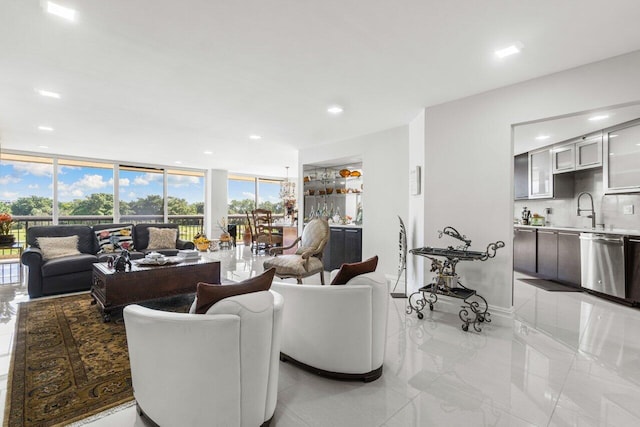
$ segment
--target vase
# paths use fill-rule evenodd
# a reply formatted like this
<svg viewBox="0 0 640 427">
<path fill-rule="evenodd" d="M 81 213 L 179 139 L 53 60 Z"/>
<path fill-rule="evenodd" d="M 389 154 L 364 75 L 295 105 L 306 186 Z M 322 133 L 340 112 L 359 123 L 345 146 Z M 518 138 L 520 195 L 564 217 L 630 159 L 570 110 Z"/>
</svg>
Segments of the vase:
<svg viewBox="0 0 640 427">
<path fill-rule="evenodd" d="M 200 242 L 196 243 L 196 246 L 199 251 L 205 251 L 208 249 L 209 249 L 210 242 L 208 241 L 206 242 Z"/>
<path fill-rule="evenodd" d="M 6 234 L 8 235 L 0 235 L 0 245 L 4 245 L 13 244 L 15 241 L 15 235 L 11 234 Z"/>
<path fill-rule="evenodd" d="M 220 242 L 229 242 L 231 238 L 230 234 L 225 232 L 220 235 Z"/>
</svg>

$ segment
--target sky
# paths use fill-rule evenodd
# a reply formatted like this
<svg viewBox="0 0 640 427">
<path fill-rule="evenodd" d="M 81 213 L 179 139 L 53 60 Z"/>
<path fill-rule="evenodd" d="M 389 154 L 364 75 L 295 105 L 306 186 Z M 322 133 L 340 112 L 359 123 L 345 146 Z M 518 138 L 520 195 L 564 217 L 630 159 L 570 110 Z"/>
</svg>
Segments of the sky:
<svg viewBox="0 0 640 427">
<path fill-rule="evenodd" d="M 247 181 L 230 179 L 228 186 L 228 201 L 236 200 L 253 199 L 255 198 L 255 186 L 254 181 Z M 260 202 L 267 201 L 274 203 L 280 202 L 279 192 L 280 192 L 280 183 L 260 182 L 259 185 Z"/>
<path fill-rule="evenodd" d="M 12 202 L 21 197 L 28 197 L 33 195 L 52 198 L 53 164 L 6 161 L 1 161 L 0 166 L 0 201 Z M 113 193 L 113 170 L 89 167 L 65 166 L 60 165 L 58 176 L 58 196 L 60 201 L 65 202 L 84 198 L 93 193 Z M 162 195 L 162 174 L 121 170 L 120 175 L 120 199 L 124 201 L 130 201 L 145 197 L 152 194 Z M 200 177 L 176 175 L 169 175 L 168 195 L 185 199 L 190 203 L 202 202 L 204 198 L 204 179 Z"/>
</svg>

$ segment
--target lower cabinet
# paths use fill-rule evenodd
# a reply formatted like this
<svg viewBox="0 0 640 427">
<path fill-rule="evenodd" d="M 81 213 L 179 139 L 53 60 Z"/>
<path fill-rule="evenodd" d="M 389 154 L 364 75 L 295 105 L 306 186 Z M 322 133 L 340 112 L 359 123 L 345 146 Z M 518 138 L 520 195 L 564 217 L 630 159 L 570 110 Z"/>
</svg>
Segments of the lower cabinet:
<svg viewBox="0 0 640 427">
<path fill-rule="evenodd" d="M 548 279 L 556 279 L 558 274 L 558 232 L 550 230 L 537 230 L 537 271 L 538 275 Z"/>
<path fill-rule="evenodd" d="M 544 229 L 521 228 L 515 227 L 514 232 L 514 270 L 527 274 L 550 280 L 558 281 L 570 286 L 581 287 L 580 248 L 579 233 Z"/>
<path fill-rule="evenodd" d="M 560 231 L 558 233 L 558 266 L 557 279 L 565 284 L 576 287 L 581 287 L 581 266 L 579 233 Z"/>
<path fill-rule="evenodd" d="M 626 291 L 627 299 L 635 303 L 640 303 L 640 236 L 632 236 L 627 239 L 626 252 Z"/>
<path fill-rule="evenodd" d="M 513 243 L 514 257 L 514 270 L 528 274 L 536 274 L 536 229 L 514 228 L 514 239 Z"/>
<path fill-rule="evenodd" d="M 360 228 L 330 227 L 330 238 L 329 242 L 325 247 L 323 255 L 324 270 L 330 271 L 337 269 L 344 263 L 350 263 L 362 261 L 362 231 Z"/>
</svg>

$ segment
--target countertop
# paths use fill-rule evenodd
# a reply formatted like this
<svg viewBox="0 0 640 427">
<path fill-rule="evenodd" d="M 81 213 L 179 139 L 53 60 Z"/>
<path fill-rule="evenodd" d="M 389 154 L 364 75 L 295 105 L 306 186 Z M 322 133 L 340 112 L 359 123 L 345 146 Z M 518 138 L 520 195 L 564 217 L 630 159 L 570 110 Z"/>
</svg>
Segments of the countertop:
<svg viewBox="0 0 640 427">
<path fill-rule="evenodd" d="M 566 231 L 595 233 L 604 234 L 627 235 L 640 236 L 640 230 L 611 228 L 584 228 L 574 227 L 552 226 L 535 226 L 514 224 L 514 228 L 546 230 Z"/>
<path fill-rule="evenodd" d="M 357 228 L 359 229 L 363 227 L 361 225 L 349 224 L 344 225 L 342 224 L 329 223 L 330 228 Z"/>
</svg>

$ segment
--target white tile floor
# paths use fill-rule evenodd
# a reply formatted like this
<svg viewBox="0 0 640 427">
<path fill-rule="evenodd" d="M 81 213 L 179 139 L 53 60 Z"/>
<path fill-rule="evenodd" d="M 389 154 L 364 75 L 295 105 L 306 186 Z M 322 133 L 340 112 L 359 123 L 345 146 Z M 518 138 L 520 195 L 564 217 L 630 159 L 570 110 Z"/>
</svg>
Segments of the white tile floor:
<svg viewBox="0 0 640 427">
<path fill-rule="evenodd" d="M 388 321 L 388 338 L 383 377 L 369 384 L 332 381 L 309 374 L 285 363 L 281 364 L 277 410 L 272 425 L 279 426 L 478 426 L 482 425 L 501 426 L 623 426 L 640 425 L 640 310 L 623 306 L 583 293 L 546 292 L 516 279 L 514 293 L 514 318 L 503 327 L 495 323 L 484 325 L 482 333 L 462 332 L 457 315 L 435 311 L 427 312 L 423 320 L 405 314 L 406 299 L 391 299 Z M 16 302 L 26 300 L 23 287 L 8 287 L 0 295 L 0 367 L 2 394 L 0 400 L 4 401 Z M 236 251 L 215 254 L 222 262 L 225 278 L 239 280 L 262 271 L 263 255 L 255 256 L 240 248 Z M 146 426 L 131 407 L 89 424 L 93 426 Z"/>
</svg>

